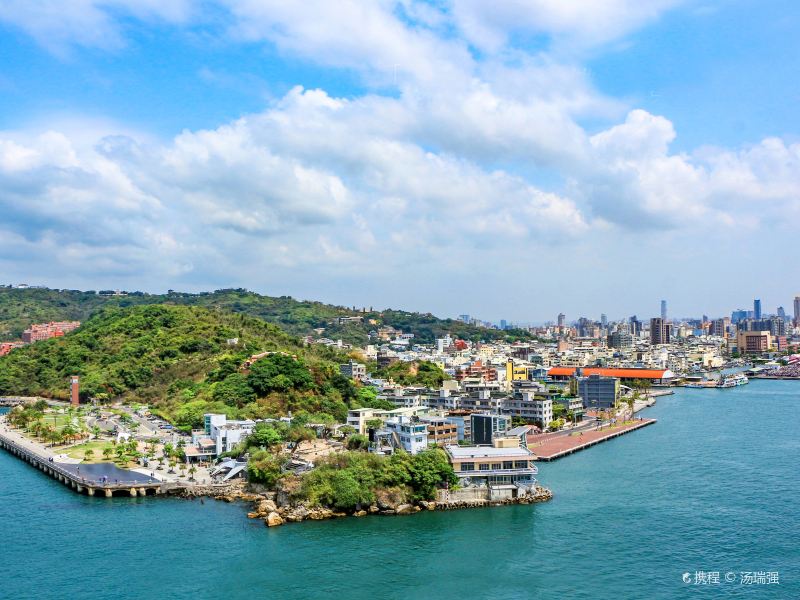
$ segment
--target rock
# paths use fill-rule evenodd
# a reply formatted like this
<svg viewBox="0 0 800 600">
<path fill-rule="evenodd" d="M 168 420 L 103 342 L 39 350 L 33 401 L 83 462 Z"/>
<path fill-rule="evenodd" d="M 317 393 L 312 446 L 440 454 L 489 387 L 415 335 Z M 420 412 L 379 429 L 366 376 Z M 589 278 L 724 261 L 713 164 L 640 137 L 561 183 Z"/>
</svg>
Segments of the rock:
<svg viewBox="0 0 800 600">
<path fill-rule="evenodd" d="M 410 504 L 401 504 L 397 506 L 395 512 L 399 515 L 403 515 L 410 514 L 414 512 L 414 506 Z"/>
<path fill-rule="evenodd" d="M 436 502 L 432 501 L 431 501 L 427 503 L 427 510 L 435 510 L 436 508 Z"/>
<path fill-rule="evenodd" d="M 395 515 L 396 513 L 396 511 L 392 509 L 386 509 L 388 510 L 384 510 L 379 514 L 386 515 Z"/>
<path fill-rule="evenodd" d="M 272 527 L 282 525 L 284 522 L 283 518 L 276 512 L 271 512 L 266 519 L 265 522 L 268 527 Z"/>
<path fill-rule="evenodd" d="M 308 508 L 304 505 L 300 505 L 296 507 L 293 511 L 296 515 L 302 519 L 306 518 L 309 514 L 309 512 Z"/>
<path fill-rule="evenodd" d="M 375 513 L 379 512 L 380 508 L 379 510 L 378 506 L 373 504 L 369 508 L 369 512 L 374 514 Z"/>
<path fill-rule="evenodd" d="M 329 509 L 321 507 L 311 509 L 313 510 L 309 511 L 308 518 L 315 520 L 322 520 L 331 518 L 333 515 L 333 511 Z"/>
<path fill-rule="evenodd" d="M 362 517 L 367 515 L 368 514 L 366 510 L 359 510 L 358 512 L 357 510 L 354 514 L 355 517 Z"/>
<path fill-rule="evenodd" d="M 277 511 L 277 504 L 272 500 L 268 499 L 266 500 L 262 500 L 260 503 L 259 509 L 264 512 L 273 512 Z"/>
</svg>

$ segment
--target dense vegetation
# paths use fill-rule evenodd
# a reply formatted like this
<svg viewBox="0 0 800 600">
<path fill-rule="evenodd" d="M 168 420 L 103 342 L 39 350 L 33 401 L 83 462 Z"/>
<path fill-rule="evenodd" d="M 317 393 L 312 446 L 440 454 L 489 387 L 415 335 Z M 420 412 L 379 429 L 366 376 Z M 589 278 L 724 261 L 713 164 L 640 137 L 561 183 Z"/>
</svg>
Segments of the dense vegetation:
<svg viewBox="0 0 800 600">
<path fill-rule="evenodd" d="M 0 340 L 18 339 L 24 329 L 32 323 L 56 320 L 85 320 L 102 308 L 131 306 L 163 303 L 211 308 L 249 315 L 280 326 L 286 332 L 296 336 L 317 335 L 315 329 L 325 328 L 324 336 L 363 346 L 369 341 L 369 333 L 384 325 L 415 334 L 415 342 L 430 343 L 448 333 L 452 336 L 472 341 L 502 339 L 530 339 L 530 335 L 522 330 L 502 331 L 478 327 L 450 319 L 440 319 L 430 314 L 415 313 L 389 309 L 384 311 L 360 310 L 310 301 L 299 301 L 288 296 L 270 297 L 239 289 L 218 290 L 212 293 L 189 294 L 172 292 L 164 295 L 153 295 L 136 292 L 123 296 L 108 296 L 74 290 L 28 289 L 0 288 Z M 337 324 L 337 317 L 362 317 L 360 322 Z"/>
<path fill-rule="evenodd" d="M 64 337 L 29 345 L 0 358 L 0 395 L 38 395 L 63 399 L 68 396 L 69 375 L 81 375 L 81 396 L 101 400 L 118 398 L 150 404 L 159 412 L 183 428 L 198 427 L 205 412 L 221 412 L 233 417 L 262 418 L 287 414 L 323 414 L 339 421 L 345 420 L 348 407 L 368 406 L 375 397 L 338 373 L 338 364 L 347 357 L 324 346 L 306 346 L 274 325 L 244 315 L 193 307 L 166 305 L 105 308 L 78 329 Z M 243 364 L 253 354 L 271 352 L 247 367 Z"/>
<path fill-rule="evenodd" d="M 315 469 L 302 477 L 301 485 L 294 495 L 296 499 L 341 510 L 352 510 L 360 506 L 368 506 L 383 496 L 392 496 L 395 503 L 414 500 L 433 500 L 437 489 L 445 484 L 453 485 L 458 481 L 443 449 L 433 448 L 413 456 L 403 452 L 397 452 L 388 457 L 361 452 L 348 452 L 333 454 L 320 461 Z"/>
<path fill-rule="evenodd" d="M 371 369 L 374 376 L 386 379 L 391 379 L 396 383 L 403 385 L 421 385 L 432 388 L 436 388 L 440 387 L 447 376 L 441 368 L 432 362 L 426 361 L 398 361 L 382 369 Z"/>
</svg>

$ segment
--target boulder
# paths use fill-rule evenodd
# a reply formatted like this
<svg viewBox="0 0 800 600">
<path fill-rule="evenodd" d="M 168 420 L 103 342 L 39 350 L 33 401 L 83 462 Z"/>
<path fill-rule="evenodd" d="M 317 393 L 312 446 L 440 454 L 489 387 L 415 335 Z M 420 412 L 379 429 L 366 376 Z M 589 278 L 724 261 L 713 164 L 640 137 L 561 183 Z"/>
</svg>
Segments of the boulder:
<svg viewBox="0 0 800 600">
<path fill-rule="evenodd" d="M 265 522 L 268 527 L 272 527 L 284 524 L 283 518 L 276 512 L 271 512 L 266 519 Z"/>
<path fill-rule="evenodd" d="M 268 513 L 277 511 L 277 506 L 275 502 L 270 499 L 260 501 L 259 509 L 264 512 Z"/>
<path fill-rule="evenodd" d="M 369 512 L 374 514 L 375 513 L 379 512 L 379 510 L 380 510 L 378 506 L 373 504 L 369 508 Z"/>
<path fill-rule="evenodd" d="M 367 515 L 368 514 L 366 510 L 359 510 L 354 513 L 355 518 L 356 517 L 362 517 Z"/>
<path fill-rule="evenodd" d="M 410 504 L 401 504 L 397 506 L 395 512 L 399 515 L 404 515 L 411 514 L 416 511 L 414 506 Z"/>
</svg>

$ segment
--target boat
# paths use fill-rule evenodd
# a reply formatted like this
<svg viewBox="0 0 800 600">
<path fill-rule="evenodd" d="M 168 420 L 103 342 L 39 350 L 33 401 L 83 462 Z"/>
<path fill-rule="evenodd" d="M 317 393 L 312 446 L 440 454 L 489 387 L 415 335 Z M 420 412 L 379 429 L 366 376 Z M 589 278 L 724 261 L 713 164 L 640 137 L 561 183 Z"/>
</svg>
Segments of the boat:
<svg viewBox="0 0 800 600">
<path fill-rule="evenodd" d="M 721 388 L 731 388 L 747 384 L 749 383 L 749 379 L 742 373 L 736 373 L 738 374 L 723 375 L 717 383 L 716 387 Z"/>
</svg>

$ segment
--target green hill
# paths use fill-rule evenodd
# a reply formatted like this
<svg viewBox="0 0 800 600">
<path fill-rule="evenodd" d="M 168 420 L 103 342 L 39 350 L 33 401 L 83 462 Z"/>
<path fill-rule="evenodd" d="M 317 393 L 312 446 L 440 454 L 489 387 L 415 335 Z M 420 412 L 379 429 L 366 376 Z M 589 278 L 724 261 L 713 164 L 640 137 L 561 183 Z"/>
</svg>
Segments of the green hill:
<svg viewBox="0 0 800 600">
<path fill-rule="evenodd" d="M 310 301 L 302 301 L 286 296 L 276 297 L 266 296 L 240 289 L 219 290 L 214 292 L 194 294 L 175 292 L 162 295 L 154 295 L 135 292 L 125 296 L 102 296 L 95 293 L 70 290 L 0 288 L 0 340 L 18 339 L 22 331 L 32 323 L 56 320 L 85 320 L 102 308 L 158 304 L 169 304 L 215 308 L 256 317 L 279 326 L 290 334 L 298 336 L 317 335 L 314 330 L 324 328 L 323 336 L 361 346 L 368 343 L 369 333 L 383 326 L 390 326 L 414 334 L 416 340 L 422 343 L 432 343 L 435 339 L 448 333 L 454 337 L 475 341 L 530 339 L 530 335 L 523 330 L 502 331 L 469 325 L 452 319 L 441 319 L 429 314 L 389 309 L 381 311 L 362 310 Z M 360 317 L 361 321 L 343 324 L 338 323 L 339 317 Z"/>
<path fill-rule="evenodd" d="M 347 408 L 365 405 L 359 388 L 338 373 L 338 364 L 347 357 L 324 346 L 307 346 L 278 327 L 256 318 L 215 309 L 171 305 L 109 306 L 101 309 L 77 330 L 63 337 L 29 345 L 0 358 L 0 395 L 36 395 L 67 399 L 69 375 L 81 375 L 82 399 L 122 399 L 150 404 L 172 421 L 186 428 L 200 426 L 203 412 L 223 412 L 232 417 L 261 418 L 303 412 L 318 418 L 345 420 Z M 244 362 L 254 354 L 270 352 L 247 368 Z"/>
</svg>

